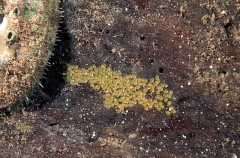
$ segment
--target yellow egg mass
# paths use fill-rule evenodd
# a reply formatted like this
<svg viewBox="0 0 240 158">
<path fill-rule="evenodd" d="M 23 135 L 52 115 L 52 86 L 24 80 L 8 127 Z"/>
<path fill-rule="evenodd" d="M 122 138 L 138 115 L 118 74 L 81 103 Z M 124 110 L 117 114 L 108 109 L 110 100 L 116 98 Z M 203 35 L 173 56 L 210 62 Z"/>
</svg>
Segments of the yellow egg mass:
<svg viewBox="0 0 240 158">
<path fill-rule="evenodd" d="M 171 104 L 171 102 L 173 91 L 167 89 L 168 85 L 164 83 L 161 83 L 159 77 L 152 78 L 148 79 L 140 78 L 133 74 L 128 75 L 124 75 L 119 71 L 114 71 L 110 68 L 104 64 L 99 67 L 93 65 L 87 69 L 84 68 L 80 69 L 76 66 L 68 65 L 67 73 L 66 78 L 68 82 L 72 85 L 76 85 L 84 83 L 88 83 L 95 90 L 100 90 L 104 92 L 104 107 L 108 109 L 114 106 L 117 110 L 117 112 L 123 112 L 126 108 L 134 106 L 135 104 L 143 106 L 144 110 L 151 110 L 153 107 L 158 111 L 165 109 L 166 114 L 169 115 L 176 113 L 176 111 Z"/>
</svg>

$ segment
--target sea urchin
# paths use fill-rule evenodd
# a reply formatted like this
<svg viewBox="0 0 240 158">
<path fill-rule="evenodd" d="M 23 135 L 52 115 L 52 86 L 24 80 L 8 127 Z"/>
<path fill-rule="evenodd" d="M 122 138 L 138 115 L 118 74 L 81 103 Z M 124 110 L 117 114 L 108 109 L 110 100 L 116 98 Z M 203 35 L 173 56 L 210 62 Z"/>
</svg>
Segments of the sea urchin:
<svg viewBox="0 0 240 158">
<path fill-rule="evenodd" d="M 56 32 L 58 28 L 59 7 L 59 0 L 0 0 L 0 109 L 13 104 L 24 98 L 39 80 L 43 73 L 43 71 L 52 53 L 53 46 L 56 38 Z"/>
</svg>

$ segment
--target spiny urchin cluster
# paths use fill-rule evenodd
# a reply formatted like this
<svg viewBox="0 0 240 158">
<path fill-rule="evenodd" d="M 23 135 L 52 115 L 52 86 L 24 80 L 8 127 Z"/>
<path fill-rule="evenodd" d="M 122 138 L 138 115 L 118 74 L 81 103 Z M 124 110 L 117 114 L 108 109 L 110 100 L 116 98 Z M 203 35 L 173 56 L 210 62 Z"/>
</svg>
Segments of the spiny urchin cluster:
<svg viewBox="0 0 240 158">
<path fill-rule="evenodd" d="M 0 0 L 0 109 L 13 104 L 24 98 L 33 87 L 38 83 L 41 76 L 51 54 L 52 49 L 55 42 L 57 29 L 58 29 L 59 5 L 59 0 Z"/>
</svg>

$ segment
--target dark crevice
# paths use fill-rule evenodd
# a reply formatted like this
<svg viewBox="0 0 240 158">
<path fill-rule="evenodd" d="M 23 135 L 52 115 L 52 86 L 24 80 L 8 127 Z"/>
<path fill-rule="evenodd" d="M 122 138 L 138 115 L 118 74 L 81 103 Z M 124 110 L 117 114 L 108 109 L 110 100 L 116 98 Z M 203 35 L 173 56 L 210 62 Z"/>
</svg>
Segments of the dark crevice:
<svg viewBox="0 0 240 158">
<path fill-rule="evenodd" d="M 37 86 L 34 90 L 36 91 L 32 93 L 32 94 L 30 98 L 31 101 L 29 106 L 24 107 L 28 110 L 32 110 L 43 107 L 46 103 L 51 101 L 58 96 L 65 84 L 65 80 L 63 75 L 66 71 L 66 67 L 64 63 L 65 63 L 69 62 L 70 58 L 69 53 L 67 52 L 71 52 L 70 49 L 71 38 L 66 27 L 65 23 L 61 23 L 60 26 L 59 30 L 62 30 L 57 35 L 60 40 L 55 43 L 56 44 L 54 48 L 53 53 L 54 55 L 50 57 L 49 64 L 51 66 L 47 66 L 44 72 L 43 78 L 40 81 L 43 87 Z"/>
<path fill-rule="evenodd" d="M 161 66 L 159 69 L 160 74 L 161 73 L 165 72 L 164 71 L 164 70 Z"/>
</svg>

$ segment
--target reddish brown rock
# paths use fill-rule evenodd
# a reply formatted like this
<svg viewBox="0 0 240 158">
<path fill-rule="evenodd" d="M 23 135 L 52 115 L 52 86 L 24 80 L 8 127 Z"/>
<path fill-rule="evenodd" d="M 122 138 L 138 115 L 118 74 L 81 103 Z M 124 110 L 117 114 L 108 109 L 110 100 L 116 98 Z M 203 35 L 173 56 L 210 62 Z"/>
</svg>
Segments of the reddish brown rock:
<svg viewBox="0 0 240 158">
<path fill-rule="evenodd" d="M 27 106 L 28 115 L 13 113 L 9 118 L 5 116 L 1 122 L 0 139 L 1 155 L 13 155 L 39 157 L 155 157 L 236 157 L 239 153 L 239 56 L 239 5 L 230 1 L 197 1 L 187 2 L 178 0 L 174 1 L 125 1 L 84 1 L 76 0 L 63 3 L 65 14 L 64 23 L 71 38 L 70 42 L 65 29 L 60 36 L 63 42 L 56 48 L 58 55 L 56 60 L 52 59 L 53 65 L 51 72 L 43 82 L 46 86 L 40 96 L 33 100 L 33 104 Z M 162 81 L 166 82 L 174 92 L 175 98 L 174 105 L 177 111 L 177 115 L 167 116 L 163 113 L 154 110 L 146 111 L 140 106 L 134 106 L 125 113 L 116 113 L 115 109 L 104 109 L 101 91 L 93 91 L 89 85 L 72 86 L 67 84 L 62 84 L 63 80 L 57 75 L 62 75 L 61 66 L 62 61 L 82 67 L 88 67 L 94 64 L 98 66 L 105 63 L 114 70 L 121 70 L 124 75 L 133 73 L 140 77 L 148 78 L 159 75 Z M 66 61 L 67 55 L 71 57 L 70 61 Z M 42 98 L 47 101 L 42 102 Z"/>
</svg>

